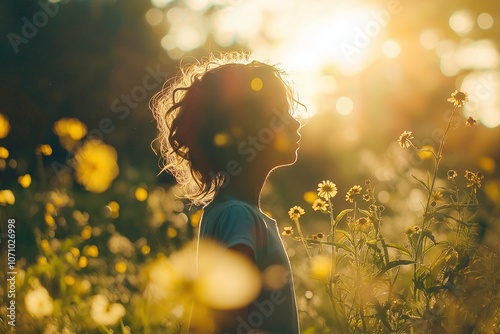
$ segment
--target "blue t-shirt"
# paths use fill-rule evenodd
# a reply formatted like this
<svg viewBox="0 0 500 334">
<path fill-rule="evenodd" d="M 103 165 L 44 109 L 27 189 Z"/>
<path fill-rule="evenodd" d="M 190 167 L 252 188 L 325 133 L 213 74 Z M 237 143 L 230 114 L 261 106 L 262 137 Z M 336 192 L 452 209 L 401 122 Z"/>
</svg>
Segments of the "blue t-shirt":
<svg viewBox="0 0 500 334">
<path fill-rule="evenodd" d="M 257 333 L 288 334 L 299 334 L 299 328 L 297 310 L 290 263 L 281 239 L 276 221 L 261 212 L 259 208 L 237 199 L 225 196 L 219 196 L 204 208 L 200 226 L 199 238 L 213 240 L 227 248 L 242 244 L 251 248 L 254 253 L 256 266 L 263 275 L 263 288 L 257 299 L 249 305 L 247 319 L 237 319 L 238 326 L 237 333 L 248 333 L 255 329 Z"/>
</svg>

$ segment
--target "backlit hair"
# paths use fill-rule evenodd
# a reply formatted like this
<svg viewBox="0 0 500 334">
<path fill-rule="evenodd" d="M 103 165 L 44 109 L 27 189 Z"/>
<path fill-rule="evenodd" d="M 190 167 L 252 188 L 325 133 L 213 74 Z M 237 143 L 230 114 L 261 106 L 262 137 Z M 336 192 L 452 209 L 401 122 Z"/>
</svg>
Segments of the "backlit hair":
<svg viewBox="0 0 500 334">
<path fill-rule="evenodd" d="M 276 82 L 275 86 L 285 94 L 289 112 L 293 113 L 299 103 L 295 97 L 295 93 L 287 79 L 286 73 L 274 66 L 256 61 L 250 61 L 248 55 L 241 53 L 228 53 L 217 56 L 212 55 L 193 64 L 182 67 L 178 76 L 167 81 L 162 90 L 155 95 L 149 103 L 157 123 L 159 151 L 162 171 L 169 171 L 183 189 L 184 195 L 196 205 L 206 204 L 211 201 L 224 182 L 223 170 L 227 161 L 235 156 L 234 148 L 214 144 L 214 137 L 220 132 L 228 133 L 241 113 L 258 110 L 262 104 L 257 93 L 252 91 L 250 81 L 254 78 L 267 78 L 268 82 Z M 280 92 L 270 92 L 276 95 Z M 240 126 L 246 127 L 247 123 Z"/>
</svg>

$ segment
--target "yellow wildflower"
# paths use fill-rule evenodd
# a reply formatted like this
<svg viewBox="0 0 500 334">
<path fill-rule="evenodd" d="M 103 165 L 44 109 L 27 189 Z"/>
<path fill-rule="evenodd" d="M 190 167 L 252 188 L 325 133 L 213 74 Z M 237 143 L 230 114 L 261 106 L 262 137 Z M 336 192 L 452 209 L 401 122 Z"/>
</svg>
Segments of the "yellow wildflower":
<svg viewBox="0 0 500 334">
<path fill-rule="evenodd" d="M 450 181 L 450 179 L 454 179 L 458 175 L 456 171 L 454 170 L 449 170 L 447 173 L 447 177 Z"/>
<path fill-rule="evenodd" d="M 476 123 L 478 122 L 474 119 L 475 118 L 469 117 L 468 118 L 465 123 L 465 124 L 467 127 L 471 127 Z"/>
<path fill-rule="evenodd" d="M 484 176 L 481 172 L 473 173 L 467 170 L 466 171 L 464 177 L 466 178 L 467 182 L 467 187 L 473 187 L 474 192 L 478 191 L 477 190 L 477 188 L 480 188 L 482 184 L 481 183 Z"/>
<path fill-rule="evenodd" d="M 95 245 L 89 245 L 84 248 L 84 254 L 90 257 L 94 257 L 94 258 L 98 256 L 99 252 L 98 247 Z"/>
<path fill-rule="evenodd" d="M 84 240 L 86 240 L 90 238 L 92 234 L 92 228 L 89 226 L 85 226 L 82 230 L 81 235 Z"/>
<path fill-rule="evenodd" d="M 87 131 L 87 127 L 79 120 L 75 118 L 62 118 L 55 123 L 53 129 L 56 135 L 60 137 L 68 137 L 76 141 L 82 139 L 86 135 Z"/>
<path fill-rule="evenodd" d="M 110 201 L 105 207 L 105 215 L 108 217 L 115 219 L 119 217 L 119 213 L 120 207 L 119 203 L 115 201 Z"/>
<path fill-rule="evenodd" d="M 451 97 L 446 100 L 456 106 L 461 107 L 466 103 L 468 102 L 468 96 L 466 92 L 463 92 L 456 90 L 451 94 Z"/>
<path fill-rule="evenodd" d="M 360 194 L 362 190 L 362 187 L 359 185 L 355 185 L 349 189 L 346 195 L 346 201 L 353 203 L 354 201 L 354 196 Z"/>
<path fill-rule="evenodd" d="M 51 146 L 47 144 L 43 144 L 38 147 L 37 151 L 46 156 L 50 156 L 52 153 L 53 152 Z"/>
<path fill-rule="evenodd" d="M 111 183 L 117 176 L 119 171 L 117 163 L 117 155 L 116 150 L 112 147 L 104 144 L 98 140 L 91 140 L 84 143 L 82 147 L 76 152 L 75 157 L 76 164 L 75 173 L 76 180 L 84 186 L 89 192 L 101 193 L 108 189 Z"/>
<path fill-rule="evenodd" d="M 5 138 L 8 134 L 10 131 L 10 124 L 7 117 L 5 115 L 1 114 L 0 115 L 0 138 Z"/>
<path fill-rule="evenodd" d="M 319 232 L 319 233 L 313 235 L 313 240 L 323 240 L 324 236 L 325 237 L 324 233 Z"/>
<path fill-rule="evenodd" d="M 203 211 L 201 210 L 197 210 L 197 211 L 190 215 L 191 226 L 193 227 L 197 227 L 198 226 L 202 216 Z"/>
<path fill-rule="evenodd" d="M 175 238 L 176 237 L 178 233 L 176 229 L 172 227 L 168 227 L 167 230 L 167 236 L 171 239 Z"/>
<path fill-rule="evenodd" d="M 47 225 L 51 227 L 55 225 L 55 221 L 52 215 L 51 215 L 47 213 L 44 215 L 44 219 Z"/>
<path fill-rule="evenodd" d="M 140 250 L 143 255 L 147 255 L 149 254 L 151 250 L 150 246 L 146 245 L 143 245 Z"/>
<path fill-rule="evenodd" d="M 443 194 L 439 191 L 433 191 L 431 195 L 431 200 L 437 202 L 442 202 L 443 200 Z"/>
<path fill-rule="evenodd" d="M 421 230 L 419 226 L 415 225 L 412 226 L 405 229 L 405 235 L 406 233 L 407 237 L 412 237 L 410 236 L 415 235 L 420 234 Z"/>
<path fill-rule="evenodd" d="M 62 207 L 71 206 L 73 205 L 73 201 L 71 197 L 67 195 L 64 191 L 60 191 L 58 188 L 57 190 L 49 192 L 49 201 L 54 204 L 54 206 L 58 208 Z"/>
<path fill-rule="evenodd" d="M 312 207 L 314 211 L 327 211 L 328 209 L 328 205 L 330 205 L 323 200 L 319 198 L 313 202 Z"/>
<path fill-rule="evenodd" d="M 25 296 L 24 300 L 24 304 L 28 313 L 34 317 L 40 319 L 46 316 L 50 316 L 54 311 L 53 300 L 46 289 L 42 286 L 39 286 L 36 288 L 28 291 Z"/>
<path fill-rule="evenodd" d="M 374 226 L 372 221 L 369 218 L 365 217 L 361 217 L 354 222 L 353 226 L 353 230 L 357 231 L 366 232 L 370 231 Z"/>
<path fill-rule="evenodd" d="M 122 304 L 116 303 L 109 303 L 108 299 L 104 295 L 100 294 L 93 297 L 91 305 L 90 316 L 97 324 L 107 326 L 111 326 L 116 324 L 126 313 L 126 309 Z"/>
<path fill-rule="evenodd" d="M 318 196 L 324 198 L 325 200 L 329 200 L 329 199 L 334 197 L 337 193 L 337 189 L 336 185 L 332 182 L 328 180 L 325 180 L 318 184 Z"/>
<path fill-rule="evenodd" d="M 19 177 L 18 178 L 18 183 L 24 188 L 28 188 L 30 186 L 32 179 L 31 181 L 31 176 L 30 174 L 26 174 Z"/>
<path fill-rule="evenodd" d="M 293 220 L 300 218 L 301 216 L 305 214 L 304 208 L 303 210 L 300 206 L 295 206 L 291 208 L 288 213 L 290 218 Z"/>
<path fill-rule="evenodd" d="M 417 155 L 418 153 L 419 158 L 423 159 L 423 160 L 432 158 L 434 155 L 435 151 L 433 146 L 429 145 L 425 145 L 418 151 Z"/>
<path fill-rule="evenodd" d="M 311 261 L 310 274 L 314 277 L 321 280 L 327 280 L 330 276 L 332 268 L 331 265 L 332 265 L 331 261 L 328 256 L 322 255 L 316 255 Z"/>
<path fill-rule="evenodd" d="M 6 204 L 13 205 L 15 202 L 15 197 L 12 191 L 8 189 L 4 190 L 0 190 L 0 205 L 5 206 Z"/>
<path fill-rule="evenodd" d="M 294 228 L 290 226 L 286 226 L 284 227 L 283 228 L 282 235 L 288 236 L 292 236 L 294 232 L 293 229 Z"/>
<path fill-rule="evenodd" d="M 142 202 L 146 200 L 148 196 L 148 194 L 147 190 L 143 187 L 137 187 L 137 189 L 135 191 L 135 197 L 138 201 Z"/>
<path fill-rule="evenodd" d="M 70 250 L 70 252 L 74 257 L 78 257 L 80 254 L 80 250 L 78 248 L 74 247 L 73 246 Z"/>
<path fill-rule="evenodd" d="M 75 284 L 75 279 L 74 277 L 70 275 L 66 275 L 64 278 L 65 283 L 69 286 L 71 286 Z"/>
<path fill-rule="evenodd" d="M 74 210 L 76 211 L 73 211 L 72 216 L 79 225 L 86 225 L 88 222 L 89 218 L 89 214 L 86 212 L 82 212 L 78 210 Z"/>
<path fill-rule="evenodd" d="M 315 192 L 311 191 L 308 191 L 304 193 L 303 197 L 306 202 L 310 204 L 312 204 L 317 198 L 317 194 Z"/>
<path fill-rule="evenodd" d="M 88 265 L 88 261 L 87 257 L 83 256 L 81 256 L 78 261 L 78 264 L 80 268 L 84 268 Z"/>
<path fill-rule="evenodd" d="M 8 149 L 2 146 L 0 146 L 0 158 L 3 159 L 7 159 L 9 157 L 9 153 Z"/>
<path fill-rule="evenodd" d="M 400 136 L 398 140 L 398 142 L 401 148 L 408 148 L 413 145 L 411 141 L 414 138 L 411 131 L 404 131 Z"/>
<path fill-rule="evenodd" d="M 124 261 L 120 261 L 115 264 L 115 268 L 116 272 L 121 273 L 125 273 L 127 269 L 127 265 Z"/>
</svg>

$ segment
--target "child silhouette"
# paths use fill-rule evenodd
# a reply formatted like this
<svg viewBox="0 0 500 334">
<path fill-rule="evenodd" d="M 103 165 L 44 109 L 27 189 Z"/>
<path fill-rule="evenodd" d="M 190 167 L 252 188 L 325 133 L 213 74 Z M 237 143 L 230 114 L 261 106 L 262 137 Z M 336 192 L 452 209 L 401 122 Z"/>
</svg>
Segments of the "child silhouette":
<svg viewBox="0 0 500 334">
<path fill-rule="evenodd" d="M 248 258 L 261 272 L 263 279 L 261 292 L 255 300 L 241 308 L 234 310 L 212 310 L 213 329 L 199 328 L 193 320 L 190 333 L 275 333 L 292 334 L 299 333 L 298 317 L 290 265 L 275 221 L 260 210 L 260 194 L 267 177 L 276 168 L 293 164 L 296 160 L 300 137 L 299 132 L 300 124 L 292 115 L 299 104 L 284 72 L 273 66 L 257 61 L 248 61 L 247 57 L 240 54 L 226 54 L 218 57 L 211 56 L 206 60 L 184 68 L 177 79 L 154 97 L 152 109 L 158 124 L 160 152 L 164 162 L 164 169 L 173 174 L 189 199 L 196 205 L 204 205 L 199 230 L 199 240 L 211 240 Z"/>
</svg>

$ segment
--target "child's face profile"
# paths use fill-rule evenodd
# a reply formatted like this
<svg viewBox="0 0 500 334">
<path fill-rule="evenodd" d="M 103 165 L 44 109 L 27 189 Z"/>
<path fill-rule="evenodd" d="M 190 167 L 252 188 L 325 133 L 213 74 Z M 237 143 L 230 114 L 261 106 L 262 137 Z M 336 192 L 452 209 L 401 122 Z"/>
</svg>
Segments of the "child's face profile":
<svg viewBox="0 0 500 334">
<path fill-rule="evenodd" d="M 237 128 L 240 134 L 237 144 L 237 151 L 243 160 L 255 166 L 272 169 L 276 167 L 293 164 L 297 158 L 297 151 L 299 147 L 300 136 L 299 132 L 300 124 L 291 114 L 286 88 L 282 81 L 272 73 L 261 73 L 257 70 L 255 74 L 251 72 L 242 80 L 240 88 L 243 92 L 238 102 L 243 103 L 240 107 L 241 112 L 231 113 L 231 128 Z"/>
</svg>

